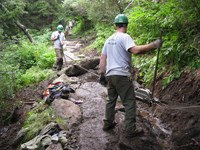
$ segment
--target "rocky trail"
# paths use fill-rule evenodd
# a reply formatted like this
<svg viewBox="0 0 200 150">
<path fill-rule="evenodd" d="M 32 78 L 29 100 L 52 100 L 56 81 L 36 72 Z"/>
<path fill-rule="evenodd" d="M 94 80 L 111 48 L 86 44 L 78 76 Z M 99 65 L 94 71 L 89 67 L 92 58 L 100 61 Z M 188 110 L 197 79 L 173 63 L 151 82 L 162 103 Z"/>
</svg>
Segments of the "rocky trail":
<svg viewBox="0 0 200 150">
<path fill-rule="evenodd" d="M 74 138 L 69 140 L 68 146 L 66 149 L 89 150 L 190 150 L 188 149 L 196 150 L 200 149 L 200 83 L 200 70 L 190 73 L 185 73 L 181 75 L 180 79 L 173 81 L 169 86 L 164 89 L 161 88 L 161 81 L 157 81 L 155 93 L 157 98 L 162 102 L 151 107 L 143 102 L 137 100 L 137 126 L 143 127 L 144 134 L 128 139 L 124 136 L 124 114 L 123 107 L 119 98 L 116 108 L 116 120 L 117 124 L 115 128 L 109 132 L 105 132 L 102 130 L 105 106 L 105 100 L 107 96 L 107 92 L 105 87 L 98 83 L 98 65 L 95 67 L 91 67 L 96 61 L 90 62 L 87 71 L 77 74 L 68 76 L 66 71 L 70 69 L 64 69 L 57 73 L 59 77 L 53 81 L 60 81 L 71 83 L 69 84 L 75 91 L 75 93 L 70 93 L 68 100 L 58 99 L 53 101 L 52 106 L 57 109 L 58 109 L 61 116 L 67 112 L 69 122 L 68 126 Z M 0 149 L 5 150 L 13 150 L 17 148 L 13 146 L 13 141 L 21 128 L 23 121 L 23 117 L 31 107 L 33 103 L 24 103 L 26 102 L 31 102 L 38 99 L 41 95 L 42 92 L 51 81 L 44 81 L 34 87 L 29 87 L 23 91 L 24 92 L 17 96 L 24 101 L 23 107 L 18 110 L 18 115 L 13 123 L 0 128 Z M 65 67 L 68 67 L 86 58 L 92 60 L 100 57 L 94 52 L 88 52 L 80 53 L 80 49 L 84 46 L 84 42 L 77 40 L 67 40 L 64 52 L 65 54 Z M 45 149 L 60 150 L 64 149 L 61 145 L 54 143 Z M 86 68 L 83 63 L 80 64 Z"/>
</svg>

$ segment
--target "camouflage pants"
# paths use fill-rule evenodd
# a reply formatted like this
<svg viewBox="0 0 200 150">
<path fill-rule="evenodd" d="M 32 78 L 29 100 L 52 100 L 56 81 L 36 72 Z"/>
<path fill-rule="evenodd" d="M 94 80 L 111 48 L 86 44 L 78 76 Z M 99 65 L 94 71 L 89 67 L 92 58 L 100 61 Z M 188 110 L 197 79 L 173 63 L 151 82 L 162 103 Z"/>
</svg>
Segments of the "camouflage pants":
<svg viewBox="0 0 200 150">
<path fill-rule="evenodd" d="M 63 54 L 63 49 L 61 49 L 55 48 L 56 57 L 56 61 L 54 65 L 54 67 L 58 69 L 59 71 L 62 67 L 63 63 L 63 58 L 64 52 Z"/>
<path fill-rule="evenodd" d="M 134 89 L 132 81 L 132 78 L 125 76 L 121 76 L 113 75 L 115 76 L 111 76 L 107 77 L 108 83 L 108 88 L 107 86 L 108 94 L 108 99 L 106 103 L 105 117 L 104 122 L 104 126 L 108 126 L 112 124 L 114 122 L 115 116 L 115 107 L 117 100 L 118 96 L 119 96 L 125 108 L 125 130 L 128 131 L 134 131 L 136 128 L 136 103 Z"/>
</svg>

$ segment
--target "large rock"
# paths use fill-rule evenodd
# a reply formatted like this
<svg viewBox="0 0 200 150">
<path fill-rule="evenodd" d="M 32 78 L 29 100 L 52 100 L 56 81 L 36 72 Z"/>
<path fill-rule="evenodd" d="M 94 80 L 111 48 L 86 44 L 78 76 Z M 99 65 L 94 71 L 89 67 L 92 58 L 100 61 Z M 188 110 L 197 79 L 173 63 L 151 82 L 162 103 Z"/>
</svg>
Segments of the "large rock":
<svg viewBox="0 0 200 150">
<path fill-rule="evenodd" d="M 70 84 L 76 84 L 80 82 L 80 79 L 76 77 L 68 77 L 67 75 L 63 74 L 58 77 L 58 78 L 53 81 L 53 83 L 60 82 L 62 82 Z"/>
<path fill-rule="evenodd" d="M 67 127 L 70 128 L 79 123 L 81 118 L 81 111 L 78 105 L 77 105 L 70 101 L 64 99 L 58 98 L 60 99 L 56 99 L 52 102 L 52 106 L 55 111 L 57 116 L 62 118 L 66 120 L 67 124 Z"/>
<path fill-rule="evenodd" d="M 89 101 L 93 98 L 97 98 L 106 97 L 107 95 L 107 89 L 103 86 L 100 84 L 96 82 L 89 82 L 82 84 L 79 89 L 76 90 L 76 94 L 80 97 L 81 97 L 87 100 L 88 101 Z"/>
<path fill-rule="evenodd" d="M 86 59 L 74 65 L 70 65 L 69 67 L 65 69 L 65 74 L 68 76 L 78 76 L 86 73 L 86 71 L 87 73 L 89 69 L 95 69 L 96 66 L 99 65 L 99 60 L 100 62 L 99 58 L 94 58 L 92 59 Z"/>
</svg>

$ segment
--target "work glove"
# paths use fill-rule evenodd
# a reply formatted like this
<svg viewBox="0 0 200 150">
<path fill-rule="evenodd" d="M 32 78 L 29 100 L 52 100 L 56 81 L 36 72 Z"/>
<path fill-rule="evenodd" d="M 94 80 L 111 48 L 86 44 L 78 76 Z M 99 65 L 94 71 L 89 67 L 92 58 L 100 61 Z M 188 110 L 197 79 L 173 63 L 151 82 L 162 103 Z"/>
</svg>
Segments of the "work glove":
<svg viewBox="0 0 200 150">
<path fill-rule="evenodd" d="M 104 73 L 101 73 L 99 80 L 99 83 L 103 85 L 104 86 L 108 85 L 107 84 L 107 80 Z"/>
<path fill-rule="evenodd" d="M 153 43 L 156 49 L 157 48 L 161 48 L 162 46 L 163 40 L 162 39 L 158 39 L 153 42 Z"/>
</svg>

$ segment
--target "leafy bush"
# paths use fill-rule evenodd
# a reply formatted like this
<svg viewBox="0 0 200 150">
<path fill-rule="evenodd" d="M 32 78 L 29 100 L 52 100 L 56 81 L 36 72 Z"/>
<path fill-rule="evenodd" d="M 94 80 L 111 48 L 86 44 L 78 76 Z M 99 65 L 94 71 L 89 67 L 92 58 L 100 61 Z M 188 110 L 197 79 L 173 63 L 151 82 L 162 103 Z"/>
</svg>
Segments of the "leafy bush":
<svg viewBox="0 0 200 150">
<path fill-rule="evenodd" d="M 14 97 L 14 93 L 16 92 L 16 88 L 15 75 L 14 76 L 15 72 L 9 71 L 11 72 L 5 71 L 4 71 L 0 69 L 0 84 L 1 82 L 0 91 L 0 109 L 1 111 L 4 107 L 5 109 L 6 104 L 4 100 L 6 99 L 10 99 Z"/>
<path fill-rule="evenodd" d="M 114 26 L 106 24 L 99 23 L 97 24 L 96 24 L 95 28 L 97 33 L 97 37 L 95 41 L 94 40 L 94 44 L 93 42 L 91 46 L 93 48 L 96 48 L 100 50 L 100 52 L 105 42 L 105 40 L 115 32 L 114 27 Z"/>
<path fill-rule="evenodd" d="M 2 60 L 3 64 L 8 65 L 8 64 L 12 66 L 18 66 L 18 68 L 22 70 L 26 70 L 32 67 L 32 66 L 36 66 L 38 65 L 45 69 L 45 67 L 49 68 L 53 65 L 55 58 L 54 50 L 49 48 L 46 43 L 42 43 L 36 42 L 32 44 L 26 41 L 20 45 L 14 44 L 16 45 L 12 45 L 9 47 L 4 51 Z"/>
<path fill-rule="evenodd" d="M 164 85 L 168 84 L 171 81 L 175 78 L 177 78 L 184 69 L 190 67 L 188 68 L 195 69 L 200 68 L 199 54 L 197 40 L 192 39 L 198 39 L 199 33 L 198 25 L 200 21 L 198 13 L 198 7 L 197 7 L 200 2 L 195 0 L 191 2 L 187 0 L 180 2 L 175 0 L 171 0 L 163 3 L 153 3 L 150 1 L 140 1 L 140 3 L 135 2 L 134 6 L 131 10 L 129 16 L 129 26 L 128 31 L 131 36 L 134 37 L 136 44 L 145 44 L 150 42 L 160 37 L 160 31 L 161 29 L 164 41 L 163 47 L 161 49 L 159 60 L 159 68 L 158 72 L 160 73 L 168 71 L 170 76 L 165 78 Z M 151 52 L 148 58 L 137 56 L 133 56 L 133 64 L 137 66 L 141 70 L 141 74 L 145 82 L 149 85 L 153 78 L 153 72 L 152 68 L 155 63 L 155 57 L 151 56 L 151 54 L 155 56 L 156 51 L 154 51 L 154 54 Z M 139 62 L 138 59 L 142 59 Z"/>
<path fill-rule="evenodd" d="M 54 50 L 50 50 L 52 51 L 49 51 L 49 53 L 45 53 L 39 56 L 38 55 L 38 59 L 37 64 L 39 68 L 43 69 L 47 68 L 51 68 L 55 61 L 55 57 Z"/>
<path fill-rule="evenodd" d="M 75 26 L 73 28 L 73 34 L 84 35 L 85 33 L 86 32 L 92 29 L 93 27 L 93 25 L 90 20 L 89 20 L 85 18 L 77 18 L 77 20 Z"/>
<path fill-rule="evenodd" d="M 73 33 L 76 34 L 77 34 L 84 30 L 85 27 L 84 20 L 80 20 L 76 22 L 76 26 L 73 28 Z"/>
<path fill-rule="evenodd" d="M 17 81 L 18 84 L 22 86 L 27 86 L 34 83 L 37 83 L 50 77 L 51 77 L 52 73 L 52 70 L 50 69 L 42 69 L 37 66 L 34 66 L 32 67 L 25 72 L 26 73 L 21 75 L 21 77 L 19 74 Z"/>
<path fill-rule="evenodd" d="M 35 42 L 46 45 L 52 43 L 52 41 L 50 41 L 50 37 L 52 33 L 50 30 L 51 29 L 45 29 L 47 28 L 44 29 L 39 32 L 37 31 L 39 30 L 32 30 L 33 35 L 34 33 L 34 38 Z"/>
<path fill-rule="evenodd" d="M 24 39 L 19 39 L 19 43 L 18 44 L 14 43 L 10 45 L 7 46 L 0 54 L 1 59 L 0 60 L 0 82 L 1 80 L 3 86 L 0 87 L 0 107 L 2 107 L 6 104 L 5 100 L 11 98 L 13 98 L 14 94 L 21 88 L 28 85 L 39 82 L 45 79 L 50 78 L 52 74 L 52 70 L 50 70 L 55 60 L 55 53 L 53 49 L 49 47 L 48 42 L 49 44 L 49 39 L 50 33 L 45 33 L 41 36 L 36 36 L 34 43 L 29 42 Z"/>
</svg>

